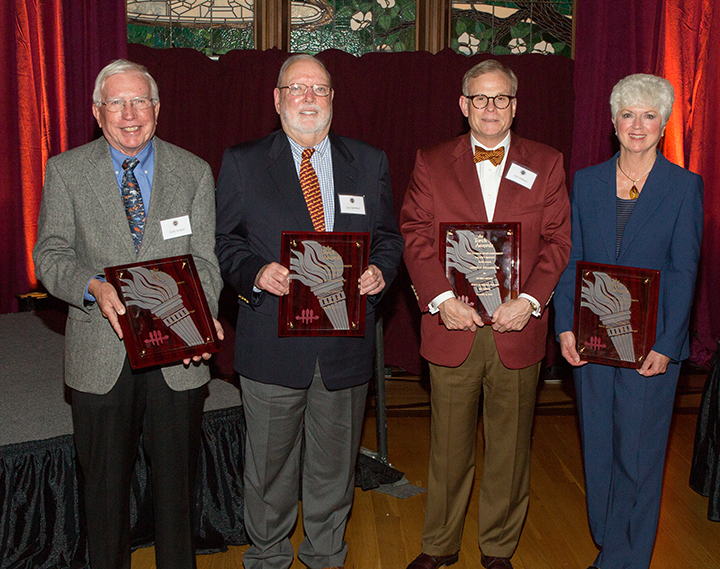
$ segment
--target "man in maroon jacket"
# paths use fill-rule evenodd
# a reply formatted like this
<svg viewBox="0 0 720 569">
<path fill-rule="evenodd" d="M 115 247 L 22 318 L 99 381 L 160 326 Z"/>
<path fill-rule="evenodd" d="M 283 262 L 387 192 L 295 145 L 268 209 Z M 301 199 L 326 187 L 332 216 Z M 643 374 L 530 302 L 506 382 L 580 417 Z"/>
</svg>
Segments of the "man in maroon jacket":
<svg viewBox="0 0 720 569">
<path fill-rule="evenodd" d="M 459 104 L 472 129 L 468 134 L 419 151 L 401 213 L 401 230 L 406 240 L 404 256 L 423 313 L 421 353 L 430 363 L 432 421 L 428 492 L 421 554 L 407 569 L 431 569 L 454 564 L 458 559 L 466 510 L 474 479 L 478 402 L 483 392 L 484 460 L 479 496 L 479 542 L 482 564 L 488 569 L 513 568 L 510 559 L 516 548 L 527 511 L 529 492 L 530 443 L 539 367 L 545 352 L 548 318 L 544 309 L 568 260 L 570 249 L 570 209 L 561 154 L 548 146 L 520 138 L 509 131 L 517 108 L 517 79 L 512 71 L 495 60 L 483 61 L 466 73 Z M 484 325 L 477 311 L 454 295 L 440 259 L 440 223 L 520 222 L 521 226 L 520 271 L 520 296 L 502 303 L 492 314 L 492 325 Z"/>
</svg>

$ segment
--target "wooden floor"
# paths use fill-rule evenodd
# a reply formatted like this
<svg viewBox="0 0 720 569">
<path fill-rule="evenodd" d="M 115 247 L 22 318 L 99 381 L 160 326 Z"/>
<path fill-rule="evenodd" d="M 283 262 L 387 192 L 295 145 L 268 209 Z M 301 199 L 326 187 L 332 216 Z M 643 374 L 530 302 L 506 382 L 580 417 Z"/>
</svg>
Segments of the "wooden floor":
<svg viewBox="0 0 720 569">
<path fill-rule="evenodd" d="M 586 569 L 597 553 L 587 527 L 580 445 L 571 387 L 563 382 L 546 384 L 539 392 L 533 443 L 530 504 L 528 518 L 513 563 L 516 569 Z M 704 376 L 684 376 L 679 387 L 670 438 L 658 534 L 651 569 L 720 569 L 720 524 L 707 519 L 707 500 L 690 489 L 688 484 L 699 398 Z M 419 553 L 425 501 L 425 493 L 403 500 L 372 491 L 366 493 L 356 489 L 353 512 L 346 533 L 349 551 L 345 569 L 403 569 Z M 429 420 L 426 401 L 427 387 L 417 381 L 398 379 L 388 382 L 388 408 L 389 458 L 394 467 L 404 472 L 411 484 L 426 486 L 429 439 Z M 477 482 L 466 520 L 460 560 L 452 569 L 481 568 L 477 539 Z M 246 547 L 232 547 L 227 552 L 197 557 L 198 569 L 240 569 L 242 555 Z M 148 548 L 133 553 L 132 569 L 155 569 L 154 549 Z M 375 450 L 375 421 L 370 412 L 366 419 L 363 446 Z M 291 540 L 296 550 L 302 538 L 300 523 Z M 478 457 L 482 451 L 482 428 L 478 432 Z M 305 566 L 296 560 L 291 569 L 301 569 Z"/>
</svg>

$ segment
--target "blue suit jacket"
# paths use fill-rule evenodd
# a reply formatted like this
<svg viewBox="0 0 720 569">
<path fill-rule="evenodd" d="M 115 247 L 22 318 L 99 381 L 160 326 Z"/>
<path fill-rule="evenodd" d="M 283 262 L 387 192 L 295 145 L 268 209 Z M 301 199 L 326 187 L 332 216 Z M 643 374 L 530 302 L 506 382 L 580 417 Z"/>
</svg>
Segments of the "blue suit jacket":
<svg viewBox="0 0 720 569">
<path fill-rule="evenodd" d="M 577 261 L 584 261 L 659 270 L 661 274 L 655 344 L 652 349 L 678 362 L 689 355 L 688 328 L 700 252 L 703 222 L 703 182 L 700 176 L 671 163 L 659 153 L 625 228 L 619 253 L 616 258 L 616 165 L 619 152 L 610 161 L 576 172 L 571 196 L 572 214 L 572 248 L 569 263 L 558 284 L 554 301 L 556 312 L 556 334 L 573 330 L 574 297 Z"/>
<path fill-rule="evenodd" d="M 287 135 L 280 130 L 262 139 L 235 146 L 226 151 L 217 183 L 217 235 L 216 251 L 224 279 L 235 288 L 240 299 L 235 350 L 235 368 L 241 375 L 260 382 L 299 388 L 310 384 L 318 360 L 325 385 L 332 390 L 366 383 L 373 375 L 375 306 L 381 295 L 368 296 L 365 335 L 361 338 L 333 337 L 278 337 L 279 297 L 263 292 L 258 303 L 253 301 L 253 283 L 260 268 L 273 261 L 280 262 L 282 231 L 314 231 L 299 181 Z M 335 195 L 335 213 L 334 232 L 370 232 L 369 264 L 376 265 L 383 273 L 387 288 L 395 277 L 403 248 L 403 242 L 394 215 L 388 165 L 385 153 L 363 142 L 330 134 Z M 363 195 L 366 215 L 342 213 L 338 198 L 340 194 Z"/>
</svg>

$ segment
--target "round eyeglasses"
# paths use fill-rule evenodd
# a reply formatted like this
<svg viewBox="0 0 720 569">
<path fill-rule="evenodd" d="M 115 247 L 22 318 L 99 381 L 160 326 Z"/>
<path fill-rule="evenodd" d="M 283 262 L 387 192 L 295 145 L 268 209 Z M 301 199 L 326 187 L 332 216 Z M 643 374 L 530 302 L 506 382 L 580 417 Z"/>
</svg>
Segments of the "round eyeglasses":
<svg viewBox="0 0 720 569">
<path fill-rule="evenodd" d="M 299 83 L 294 83 L 286 86 L 279 87 L 279 89 L 288 89 L 288 91 L 291 96 L 304 96 L 310 87 L 315 96 L 321 97 L 325 97 L 329 96 L 332 89 L 329 85 L 317 84 L 310 86 Z"/>
<path fill-rule="evenodd" d="M 484 109 L 492 99 L 495 107 L 500 110 L 506 109 L 510 104 L 512 100 L 517 97 L 511 95 L 501 94 L 494 96 L 489 96 L 482 94 L 478 94 L 464 97 L 471 101 L 473 106 L 477 109 L 480 110 Z"/>
<path fill-rule="evenodd" d="M 156 101 L 148 97 L 137 97 L 127 101 L 123 99 L 114 99 L 100 103 L 100 106 L 104 106 L 108 112 L 114 113 L 122 111 L 125 107 L 126 103 L 130 103 L 131 107 L 139 111 L 143 111 L 148 109 L 154 105 Z"/>
</svg>

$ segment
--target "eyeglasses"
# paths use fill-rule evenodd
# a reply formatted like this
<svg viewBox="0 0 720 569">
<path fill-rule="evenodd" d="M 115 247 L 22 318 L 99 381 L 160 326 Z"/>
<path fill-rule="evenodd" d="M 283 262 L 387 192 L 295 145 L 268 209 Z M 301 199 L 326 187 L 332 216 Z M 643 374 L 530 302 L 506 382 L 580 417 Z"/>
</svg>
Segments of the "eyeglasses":
<svg viewBox="0 0 720 569">
<path fill-rule="evenodd" d="M 123 99 L 114 99 L 100 103 L 99 106 L 104 106 L 108 112 L 114 113 L 122 111 L 125 107 L 126 103 L 130 103 L 131 107 L 139 111 L 144 111 L 155 105 L 156 101 L 157 100 L 146 97 L 137 97 L 127 101 Z"/>
<path fill-rule="evenodd" d="M 315 96 L 322 97 L 328 97 L 332 89 L 329 85 L 317 84 L 310 86 L 299 83 L 294 83 L 286 86 L 280 87 L 278 89 L 288 89 L 289 94 L 292 96 L 301 96 L 305 95 L 308 89 L 311 88 Z"/>
<path fill-rule="evenodd" d="M 504 94 L 502 94 L 495 96 L 487 96 L 483 94 L 477 94 L 479 95 L 465 96 L 465 98 L 471 101 L 473 106 L 479 110 L 484 109 L 492 99 L 495 107 L 500 110 L 506 109 L 510 104 L 512 100 L 517 97 Z"/>
</svg>

